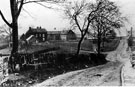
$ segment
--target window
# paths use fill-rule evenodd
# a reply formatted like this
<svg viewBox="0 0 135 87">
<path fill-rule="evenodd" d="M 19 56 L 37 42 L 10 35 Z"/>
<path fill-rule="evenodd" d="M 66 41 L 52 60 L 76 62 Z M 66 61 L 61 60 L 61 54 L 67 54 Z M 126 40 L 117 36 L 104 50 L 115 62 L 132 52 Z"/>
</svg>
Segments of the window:
<svg viewBox="0 0 135 87">
<path fill-rule="evenodd" d="M 39 37 L 41 37 L 41 34 L 39 34 Z"/>
<path fill-rule="evenodd" d="M 36 37 L 38 37 L 38 34 L 36 34 Z"/>
<path fill-rule="evenodd" d="M 45 34 L 42 34 L 43 37 L 45 37 Z"/>
<path fill-rule="evenodd" d="M 43 38 L 43 41 L 45 41 L 45 38 Z"/>
</svg>

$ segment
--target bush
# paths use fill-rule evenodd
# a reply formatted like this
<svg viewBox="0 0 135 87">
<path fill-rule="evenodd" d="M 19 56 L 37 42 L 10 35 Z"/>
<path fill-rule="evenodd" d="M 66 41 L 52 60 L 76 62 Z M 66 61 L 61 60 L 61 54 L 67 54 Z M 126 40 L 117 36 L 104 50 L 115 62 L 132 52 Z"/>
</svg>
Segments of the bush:
<svg viewBox="0 0 135 87">
<path fill-rule="evenodd" d="M 133 38 L 129 38 L 128 41 L 128 46 L 133 46 Z"/>
</svg>

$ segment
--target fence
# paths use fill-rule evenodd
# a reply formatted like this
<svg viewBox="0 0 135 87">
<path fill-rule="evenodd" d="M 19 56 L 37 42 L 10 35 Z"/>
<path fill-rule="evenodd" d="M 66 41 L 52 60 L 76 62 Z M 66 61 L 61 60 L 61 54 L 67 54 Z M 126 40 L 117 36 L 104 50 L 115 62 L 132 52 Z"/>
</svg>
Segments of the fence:
<svg viewBox="0 0 135 87">
<path fill-rule="evenodd" d="M 19 65 L 21 69 L 26 68 L 25 66 L 34 66 L 36 70 L 38 67 L 39 66 L 41 66 L 45 64 L 47 65 L 48 64 L 53 64 L 54 66 L 55 62 L 55 59 L 54 59 L 56 55 L 55 54 L 56 50 L 60 49 L 58 48 L 50 48 L 52 49 L 47 49 L 35 52 L 29 53 L 19 53 L 15 55 L 16 57 L 17 58 L 12 57 L 12 63 L 14 66 L 12 67 L 16 68 L 17 65 Z M 3 59 L 3 65 L 4 63 L 9 61 L 9 57 L 7 57 Z M 10 56 L 10 54 L 0 54 L 1 57 Z M 6 60 L 8 61 L 5 61 Z"/>
</svg>

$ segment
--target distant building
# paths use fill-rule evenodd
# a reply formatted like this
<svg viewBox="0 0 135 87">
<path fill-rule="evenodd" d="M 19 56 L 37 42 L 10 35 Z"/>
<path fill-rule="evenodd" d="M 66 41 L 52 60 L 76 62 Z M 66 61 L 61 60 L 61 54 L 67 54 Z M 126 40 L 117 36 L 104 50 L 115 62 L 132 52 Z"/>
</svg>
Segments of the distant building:
<svg viewBox="0 0 135 87">
<path fill-rule="evenodd" d="M 48 31 L 47 34 L 47 40 L 61 40 L 60 35 L 61 32 L 59 31 Z"/>
<path fill-rule="evenodd" d="M 47 33 L 46 29 L 39 27 L 35 28 L 29 27 L 29 30 L 24 34 L 20 37 L 20 39 L 28 41 L 32 41 L 41 42 L 45 42 L 47 39 Z M 31 40 L 32 39 L 34 40 Z"/>
<path fill-rule="evenodd" d="M 47 34 L 47 40 L 76 40 L 76 38 L 77 38 L 75 33 L 71 30 L 66 30 L 64 31 L 48 31 Z"/>
<path fill-rule="evenodd" d="M 35 43 L 40 42 L 44 42 L 48 40 L 48 41 L 53 40 L 61 40 L 65 41 L 70 40 L 76 40 L 77 38 L 76 34 L 71 30 L 56 31 L 46 31 L 46 29 L 39 27 L 35 28 L 29 27 L 29 30 L 19 38 L 24 41 L 26 41 L 32 43 L 33 42 L 37 42 Z"/>
</svg>

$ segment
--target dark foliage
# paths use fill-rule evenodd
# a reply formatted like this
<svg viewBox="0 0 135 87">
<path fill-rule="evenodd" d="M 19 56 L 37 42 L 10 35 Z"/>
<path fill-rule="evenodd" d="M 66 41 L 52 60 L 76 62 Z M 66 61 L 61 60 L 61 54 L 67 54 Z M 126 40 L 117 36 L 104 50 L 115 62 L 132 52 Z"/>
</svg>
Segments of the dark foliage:
<svg viewBox="0 0 135 87">
<path fill-rule="evenodd" d="M 128 46 L 133 46 L 133 37 L 130 36 L 128 40 Z"/>
</svg>

